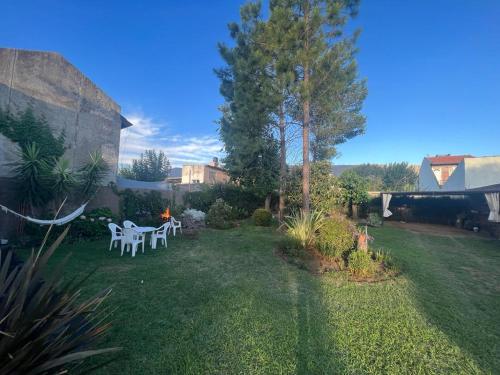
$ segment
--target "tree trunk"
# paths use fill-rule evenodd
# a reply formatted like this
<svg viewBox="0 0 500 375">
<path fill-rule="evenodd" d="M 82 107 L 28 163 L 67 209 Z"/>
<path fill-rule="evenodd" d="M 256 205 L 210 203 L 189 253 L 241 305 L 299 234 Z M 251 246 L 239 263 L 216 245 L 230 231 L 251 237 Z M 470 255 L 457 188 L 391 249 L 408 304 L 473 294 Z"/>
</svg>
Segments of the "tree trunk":
<svg viewBox="0 0 500 375">
<path fill-rule="evenodd" d="M 268 211 L 270 211 L 271 201 L 271 197 L 272 197 L 271 193 L 268 193 L 265 200 L 265 209 Z"/>
<path fill-rule="evenodd" d="M 286 138 L 285 119 L 283 107 L 283 102 L 280 109 L 279 127 L 280 137 L 280 170 L 279 193 L 279 212 L 278 216 L 280 221 L 283 221 L 284 217 L 285 203 L 285 196 L 286 192 L 285 189 L 287 168 L 286 159 Z"/>
<path fill-rule="evenodd" d="M 305 213 L 310 213 L 310 167 L 309 154 L 310 110 L 310 70 L 310 66 L 308 61 L 309 39 L 309 2 L 306 2 L 304 12 L 305 34 L 304 47 L 306 59 L 304 63 L 303 90 L 304 99 L 303 104 L 303 132 L 302 136 L 303 140 L 303 161 L 302 176 L 303 204 L 303 209 Z"/>
<path fill-rule="evenodd" d="M 305 99 L 303 106 L 304 115 L 303 128 L 303 158 L 302 179 L 303 201 L 303 209 L 307 214 L 310 210 L 310 172 L 309 149 L 309 138 L 310 116 L 309 112 L 310 104 L 308 99 Z M 303 82 L 306 82 L 305 78 Z"/>
</svg>

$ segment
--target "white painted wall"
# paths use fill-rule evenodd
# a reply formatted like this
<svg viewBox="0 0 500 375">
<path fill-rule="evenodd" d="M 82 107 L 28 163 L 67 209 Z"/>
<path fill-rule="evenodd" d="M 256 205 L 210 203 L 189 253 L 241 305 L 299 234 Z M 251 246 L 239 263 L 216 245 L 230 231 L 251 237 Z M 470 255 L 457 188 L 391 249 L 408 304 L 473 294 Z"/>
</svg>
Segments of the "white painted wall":
<svg viewBox="0 0 500 375">
<path fill-rule="evenodd" d="M 446 191 L 461 191 L 465 189 L 465 164 L 463 160 L 454 170 L 453 172 L 449 177 L 446 183 L 442 186 L 441 190 Z"/>
<path fill-rule="evenodd" d="M 424 158 L 421 165 L 419 173 L 419 191 L 439 191 L 440 189 L 439 185 L 433 171 L 431 167 L 430 161 L 426 158 Z"/>
</svg>

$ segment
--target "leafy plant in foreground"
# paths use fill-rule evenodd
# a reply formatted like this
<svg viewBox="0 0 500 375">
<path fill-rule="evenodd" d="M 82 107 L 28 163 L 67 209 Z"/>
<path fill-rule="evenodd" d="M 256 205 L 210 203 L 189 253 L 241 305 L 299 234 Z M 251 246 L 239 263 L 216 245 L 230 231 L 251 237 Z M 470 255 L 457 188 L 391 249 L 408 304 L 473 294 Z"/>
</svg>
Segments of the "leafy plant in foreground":
<svg viewBox="0 0 500 375">
<path fill-rule="evenodd" d="M 108 329 L 109 323 L 105 322 L 108 313 L 106 309 L 97 310 L 112 290 L 106 289 L 95 296 L 78 303 L 81 295 L 80 287 L 82 282 L 76 283 L 74 279 L 68 282 L 63 281 L 62 272 L 67 261 L 68 256 L 52 271 L 47 279 L 43 279 L 48 260 L 63 240 L 68 231 L 69 226 L 44 253 L 43 244 L 38 252 L 33 251 L 24 263 L 14 264 L 12 251 L 0 255 L 0 374 L 41 374 L 66 373 L 70 367 L 91 356 L 115 351 L 119 348 L 92 349 L 91 345 Z"/>
</svg>

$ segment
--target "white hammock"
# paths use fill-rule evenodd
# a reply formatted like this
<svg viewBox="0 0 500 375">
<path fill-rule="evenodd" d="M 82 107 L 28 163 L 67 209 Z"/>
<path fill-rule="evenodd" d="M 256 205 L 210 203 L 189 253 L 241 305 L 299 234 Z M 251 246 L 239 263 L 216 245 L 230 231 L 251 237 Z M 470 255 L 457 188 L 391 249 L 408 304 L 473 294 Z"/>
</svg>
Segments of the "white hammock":
<svg viewBox="0 0 500 375">
<path fill-rule="evenodd" d="M 75 219 L 83 213 L 88 203 L 88 201 L 74 212 L 64 217 L 54 220 L 41 220 L 33 218 L 29 216 L 25 216 L 13 211 L 6 207 L 0 204 L 0 208 L 6 213 L 9 212 L 19 217 L 31 222 L 41 225 L 59 225 L 57 226 L 63 225 Z"/>
</svg>

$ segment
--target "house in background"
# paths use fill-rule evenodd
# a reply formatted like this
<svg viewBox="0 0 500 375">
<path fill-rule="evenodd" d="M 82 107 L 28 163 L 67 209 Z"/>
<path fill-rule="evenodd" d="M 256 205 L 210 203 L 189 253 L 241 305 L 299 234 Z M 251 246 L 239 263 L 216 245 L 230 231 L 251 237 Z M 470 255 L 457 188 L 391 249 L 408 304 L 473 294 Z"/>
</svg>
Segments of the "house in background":
<svg viewBox="0 0 500 375">
<path fill-rule="evenodd" d="M 478 189 L 486 190 L 500 187 L 500 156 L 475 157 L 470 155 L 443 155 L 445 156 L 425 157 L 420 168 L 419 179 L 419 191 L 462 191 Z"/>
<path fill-rule="evenodd" d="M 227 171 L 219 166 L 218 158 L 214 157 L 212 162 L 209 164 L 203 164 L 183 165 L 182 170 L 181 184 L 204 184 L 213 185 L 219 183 L 227 183 L 230 179 Z"/>
<path fill-rule="evenodd" d="M 166 180 L 168 183 L 173 184 L 178 184 L 182 182 L 182 168 L 178 167 L 174 167 L 173 169 L 172 167 L 169 175 Z"/>
</svg>

